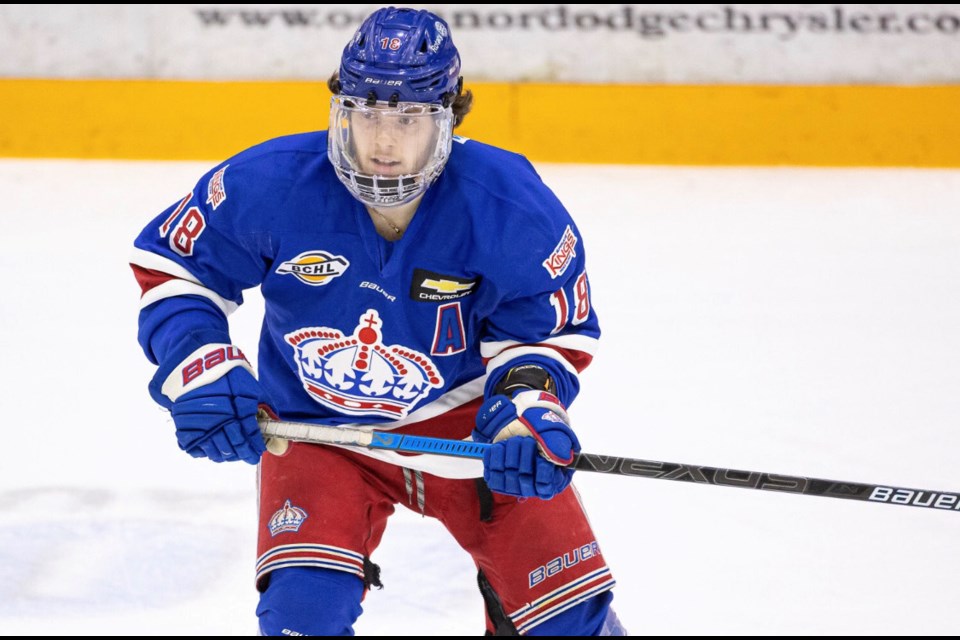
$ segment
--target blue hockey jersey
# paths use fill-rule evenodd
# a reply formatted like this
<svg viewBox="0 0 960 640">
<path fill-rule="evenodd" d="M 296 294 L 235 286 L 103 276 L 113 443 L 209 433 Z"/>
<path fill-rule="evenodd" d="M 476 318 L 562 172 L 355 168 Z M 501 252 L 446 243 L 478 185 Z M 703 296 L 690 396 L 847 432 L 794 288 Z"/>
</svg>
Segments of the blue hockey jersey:
<svg viewBox="0 0 960 640">
<path fill-rule="evenodd" d="M 260 286 L 266 309 L 258 351 L 258 375 L 268 404 L 284 419 L 458 438 L 468 438 L 477 404 L 510 367 L 531 362 L 547 369 L 557 383 L 557 395 L 568 406 L 579 392 L 578 373 L 591 361 L 601 331 L 590 298 L 583 244 L 572 218 L 523 156 L 458 137 L 444 172 L 426 192 L 402 239 L 391 243 L 379 236 L 366 210 L 338 180 L 328 160 L 326 131 L 277 138 L 242 152 L 205 174 L 191 192 L 148 224 L 135 241 L 132 265 L 142 288 L 139 341 L 149 360 L 160 365 L 185 342 L 229 342 L 227 316 L 241 304 L 243 290 Z M 364 450 L 365 454 L 446 477 L 482 476 L 478 462 Z M 156 382 L 150 390 L 159 403 L 170 406 Z"/>
</svg>

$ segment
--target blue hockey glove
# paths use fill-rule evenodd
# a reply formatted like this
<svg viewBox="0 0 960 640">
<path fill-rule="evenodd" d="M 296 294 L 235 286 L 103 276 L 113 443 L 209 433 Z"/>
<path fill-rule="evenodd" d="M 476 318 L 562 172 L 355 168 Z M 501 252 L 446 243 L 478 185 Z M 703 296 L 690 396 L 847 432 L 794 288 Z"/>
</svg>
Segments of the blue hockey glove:
<svg viewBox="0 0 960 640">
<path fill-rule="evenodd" d="M 566 410 L 556 397 L 544 391 L 529 390 L 518 393 L 511 399 L 504 395 L 495 395 L 485 401 L 477 415 L 476 426 L 472 434 L 474 441 L 493 444 L 484 454 L 484 479 L 491 490 L 514 496 L 550 499 L 565 489 L 572 479 L 573 469 L 567 467 L 573 460 L 574 453 L 581 451 L 579 441 L 570 427 Z"/>
<path fill-rule="evenodd" d="M 176 428 L 177 441 L 181 449 L 194 457 L 206 457 L 215 462 L 242 460 L 251 464 L 257 464 L 266 447 L 257 422 L 258 405 L 263 394 L 250 365 L 238 348 L 227 344 L 209 344 L 195 351 L 168 372 L 161 368 L 150 387 L 154 397 L 162 404 L 170 409 Z"/>
</svg>

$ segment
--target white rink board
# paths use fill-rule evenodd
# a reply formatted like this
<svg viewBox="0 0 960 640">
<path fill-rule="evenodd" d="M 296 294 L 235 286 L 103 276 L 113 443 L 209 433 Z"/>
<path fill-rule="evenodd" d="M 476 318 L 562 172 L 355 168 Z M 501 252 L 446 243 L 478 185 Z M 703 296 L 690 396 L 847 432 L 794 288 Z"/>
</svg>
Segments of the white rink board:
<svg viewBox="0 0 960 640">
<path fill-rule="evenodd" d="M 940 84 L 960 82 L 960 6 L 953 4 L 728 4 L 583 4 L 453 5 L 411 5 L 434 10 L 447 18 L 464 61 L 464 73 L 469 81 L 520 82 L 666 84 Z M 325 80 L 338 64 L 342 48 L 365 16 L 381 5 L 191 5 L 100 5 L 4 5 L 0 10 L 0 77 L 189 79 L 204 80 Z"/>
</svg>

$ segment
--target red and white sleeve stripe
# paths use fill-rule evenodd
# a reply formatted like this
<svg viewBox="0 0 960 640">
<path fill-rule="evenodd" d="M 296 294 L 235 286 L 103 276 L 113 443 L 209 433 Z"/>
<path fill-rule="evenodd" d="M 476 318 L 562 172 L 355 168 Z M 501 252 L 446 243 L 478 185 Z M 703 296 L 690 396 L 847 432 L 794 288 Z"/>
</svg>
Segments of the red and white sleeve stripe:
<svg viewBox="0 0 960 640">
<path fill-rule="evenodd" d="M 142 290 L 141 309 L 163 299 L 183 295 L 196 295 L 211 300 L 227 317 L 237 309 L 238 305 L 206 287 L 190 272 L 174 261 L 154 253 L 140 249 L 134 249 L 129 261 Z"/>
<path fill-rule="evenodd" d="M 513 341 L 485 342 L 481 343 L 481 355 L 485 362 L 488 374 L 494 370 L 517 358 L 529 355 L 537 355 L 555 360 L 568 371 L 575 376 L 589 365 L 597 349 L 599 341 L 595 338 L 583 335 L 564 335 L 546 339 L 540 342 L 532 344 Z"/>
</svg>

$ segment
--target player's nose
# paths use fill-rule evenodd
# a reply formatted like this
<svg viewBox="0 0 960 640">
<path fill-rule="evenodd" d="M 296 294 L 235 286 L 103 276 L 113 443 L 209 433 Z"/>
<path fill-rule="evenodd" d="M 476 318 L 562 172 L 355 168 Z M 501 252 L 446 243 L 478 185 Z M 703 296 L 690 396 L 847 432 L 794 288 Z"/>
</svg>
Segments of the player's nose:
<svg viewBox="0 0 960 640">
<path fill-rule="evenodd" d="M 397 139 L 396 130 L 392 127 L 388 125 L 382 125 L 377 127 L 375 134 L 375 139 L 378 145 L 390 146 L 391 147 L 395 144 Z"/>
</svg>

